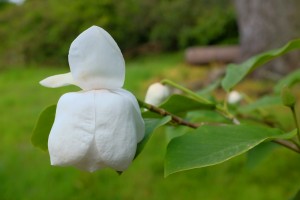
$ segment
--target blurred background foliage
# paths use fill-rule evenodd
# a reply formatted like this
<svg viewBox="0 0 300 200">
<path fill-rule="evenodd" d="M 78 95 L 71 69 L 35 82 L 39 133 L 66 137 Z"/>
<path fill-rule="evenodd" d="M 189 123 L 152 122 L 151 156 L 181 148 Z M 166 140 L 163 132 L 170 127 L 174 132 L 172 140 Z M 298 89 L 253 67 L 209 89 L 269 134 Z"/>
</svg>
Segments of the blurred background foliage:
<svg viewBox="0 0 300 200">
<path fill-rule="evenodd" d="M 102 27 L 108 31 L 115 39 L 124 53 L 126 57 L 130 57 L 141 54 L 154 52 L 179 50 L 192 45 L 229 44 L 237 43 L 238 39 L 238 33 L 235 14 L 232 4 L 230 0 L 142 0 L 125 0 L 121 1 L 115 0 L 104 0 L 100 1 L 88 0 L 84 1 L 74 0 L 71 2 L 67 0 L 26 0 L 23 4 L 17 5 L 8 3 L 4 0 L 0 0 L 0 36 L 1 40 L 0 53 L 1 66 L 32 64 L 47 65 L 66 65 L 68 51 L 70 44 L 78 34 L 92 25 L 97 25 Z"/>
</svg>

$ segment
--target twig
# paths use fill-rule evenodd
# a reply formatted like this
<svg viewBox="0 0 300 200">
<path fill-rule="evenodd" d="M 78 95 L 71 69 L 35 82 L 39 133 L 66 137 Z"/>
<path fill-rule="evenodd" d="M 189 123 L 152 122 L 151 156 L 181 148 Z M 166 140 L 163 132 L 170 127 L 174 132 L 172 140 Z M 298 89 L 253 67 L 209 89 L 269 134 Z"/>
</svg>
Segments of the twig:
<svg viewBox="0 0 300 200">
<path fill-rule="evenodd" d="M 298 146 L 295 144 L 289 141 L 280 139 L 274 139 L 276 140 L 272 140 L 272 142 L 276 143 L 289 149 L 295 152 L 300 153 L 300 149 L 299 146 Z"/>
<path fill-rule="evenodd" d="M 298 122 L 297 115 L 295 110 L 295 106 L 294 105 L 290 107 L 291 110 L 293 114 L 293 119 L 294 117 L 295 124 L 297 128 L 297 132 L 298 142 L 300 142 L 300 136 L 299 129 L 300 127 Z"/>
<path fill-rule="evenodd" d="M 173 122 L 177 123 L 178 124 L 190 127 L 195 129 L 199 127 L 201 125 L 197 124 L 196 124 L 186 121 L 183 119 L 163 109 L 146 103 L 141 101 L 139 101 L 139 104 L 143 107 L 153 112 L 157 113 L 162 116 L 171 116 Z"/>
</svg>

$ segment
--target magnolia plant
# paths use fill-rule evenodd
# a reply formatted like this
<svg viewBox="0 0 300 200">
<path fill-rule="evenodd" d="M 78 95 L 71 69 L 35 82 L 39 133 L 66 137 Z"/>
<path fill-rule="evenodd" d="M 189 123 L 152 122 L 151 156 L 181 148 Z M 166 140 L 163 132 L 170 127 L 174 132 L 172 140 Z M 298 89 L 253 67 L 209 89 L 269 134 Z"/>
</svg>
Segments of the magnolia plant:
<svg viewBox="0 0 300 200">
<path fill-rule="evenodd" d="M 272 92 L 255 100 L 245 94 L 234 91 L 236 85 L 255 69 L 272 60 L 295 49 L 300 49 L 300 40 L 291 41 L 281 48 L 266 52 L 253 57 L 241 64 L 229 64 L 224 77 L 199 91 L 192 91 L 185 87 L 169 80 L 164 80 L 149 87 L 145 101 L 138 100 L 129 92 L 122 88 L 125 76 L 125 66 L 123 57 L 119 48 L 114 40 L 106 31 L 99 27 L 93 26 L 82 33 L 72 43 L 69 52 L 70 73 L 53 76 L 41 81 L 42 85 L 49 87 L 58 87 L 70 84 L 78 85 L 83 91 L 64 94 L 56 105 L 49 106 L 42 112 L 33 133 L 32 142 L 36 146 L 49 151 L 51 163 L 55 165 L 71 165 L 84 170 L 93 171 L 107 167 L 112 168 L 117 171 L 124 171 L 135 157 L 138 156 L 156 128 L 163 126 L 169 127 L 168 132 L 169 137 L 165 160 L 165 176 L 181 171 L 210 166 L 218 164 L 249 151 L 260 151 L 259 145 L 266 145 L 272 142 L 300 154 L 300 137 L 296 106 L 297 101 L 293 92 L 294 85 L 300 81 L 300 69 L 285 77 L 275 85 Z M 272 112 L 274 108 L 285 107 L 290 109 L 294 120 L 294 126 L 286 126 Z M 223 101 L 213 96 L 215 90 L 223 90 L 227 94 Z M 182 94 L 170 94 L 170 87 L 180 90 Z"/>
</svg>

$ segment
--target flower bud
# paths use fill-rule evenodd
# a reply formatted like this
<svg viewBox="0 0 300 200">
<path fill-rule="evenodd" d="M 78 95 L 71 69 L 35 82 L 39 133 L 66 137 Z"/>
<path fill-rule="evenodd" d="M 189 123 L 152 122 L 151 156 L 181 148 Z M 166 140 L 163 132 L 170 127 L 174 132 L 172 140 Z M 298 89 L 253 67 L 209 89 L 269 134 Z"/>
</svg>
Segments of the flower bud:
<svg viewBox="0 0 300 200">
<path fill-rule="evenodd" d="M 148 89 L 146 94 L 145 101 L 147 103 L 157 106 L 159 105 L 170 96 L 170 90 L 167 86 L 163 85 L 160 83 L 155 83 L 151 85 L 150 85 Z"/>
<path fill-rule="evenodd" d="M 235 91 L 231 91 L 228 96 L 228 100 L 227 100 L 229 104 L 235 104 L 239 102 L 240 100 L 241 102 L 242 96 L 239 92 Z"/>
<path fill-rule="evenodd" d="M 283 87 L 281 92 L 281 96 L 282 102 L 285 106 L 292 107 L 294 106 L 296 102 L 296 98 L 295 97 L 292 93 L 290 89 L 287 87 Z"/>
</svg>

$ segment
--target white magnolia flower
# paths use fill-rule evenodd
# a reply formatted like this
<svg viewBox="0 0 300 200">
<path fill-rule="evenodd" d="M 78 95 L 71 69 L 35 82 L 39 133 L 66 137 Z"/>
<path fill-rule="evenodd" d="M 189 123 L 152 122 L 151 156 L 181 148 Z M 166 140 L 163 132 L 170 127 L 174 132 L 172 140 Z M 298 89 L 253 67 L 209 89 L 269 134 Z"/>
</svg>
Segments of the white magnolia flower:
<svg viewBox="0 0 300 200">
<path fill-rule="evenodd" d="M 43 86 L 50 87 L 58 87 L 73 84 L 78 86 L 83 89 L 82 91 L 63 94 L 57 105 L 55 120 L 48 139 L 48 148 L 52 165 L 67 166 L 71 165 L 87 171 L 93 171 L 104 168 L 109 167 L 119 171 L 124 171 L 130 164 L 135 156 L 137 144 L 144 138 L 144 124 L 136 98 L 129 92 L 121 88 L 123 87 L 125 76 L 125 63 L 121 52 L 118 46 L 112 37 L 103 29 L 96 26 L 92 26 L 77 37 L 71 45 L 68 57 L 71 73 L 52 76 L 45 79 L 40 82 Z"/>
<path fill-rule="evenodd" d="M 145 102 L 156 106 L 160 105 L 161 103 L 169 97 L 171 93 L 169 88 L 166 86 L 160 83 L 155 83 L 151 85 L 150 85 L 147 91 L 145 98 Z"/>
<path fill-rule="evenodd" d="M 231 91 L 228 96 L 228 103 L 231 104 L 235 104 L 242 100 L 242 96 L 239 92 L 235 91 Z"/>
</svg>

